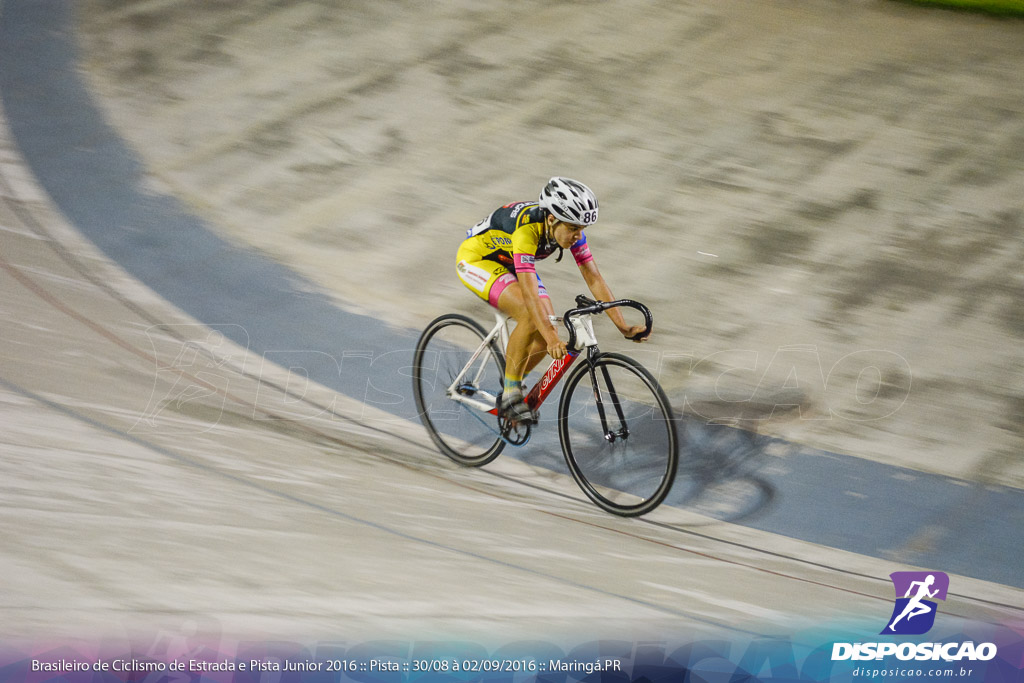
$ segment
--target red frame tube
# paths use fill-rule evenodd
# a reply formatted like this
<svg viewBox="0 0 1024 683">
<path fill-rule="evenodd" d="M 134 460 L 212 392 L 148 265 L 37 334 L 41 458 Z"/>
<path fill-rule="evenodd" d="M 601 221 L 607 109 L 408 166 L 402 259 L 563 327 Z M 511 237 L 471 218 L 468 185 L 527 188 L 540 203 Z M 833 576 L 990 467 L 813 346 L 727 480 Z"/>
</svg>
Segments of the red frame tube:
<svg viewBox="0 0 1024 683">
<path fill-rule="evenodd" d="M 527 405 L 535 412 L 551 393 L 580 353 L 569 351 L 562 359 L 554 360 L 542 377 L 532 388 L 526 398 Z"/>
<path fill-rule="evenodd" d="M 557 385 L 578 356 L 580 352 L 569 352 L 561 359 L 553 361 L 540 380 L 531 389 L 525 400 L 531 410 L 537 411 Z M 487 412 L 493 415 L 497 415 L 499 411 L 495 408 Z"/>
</svg>

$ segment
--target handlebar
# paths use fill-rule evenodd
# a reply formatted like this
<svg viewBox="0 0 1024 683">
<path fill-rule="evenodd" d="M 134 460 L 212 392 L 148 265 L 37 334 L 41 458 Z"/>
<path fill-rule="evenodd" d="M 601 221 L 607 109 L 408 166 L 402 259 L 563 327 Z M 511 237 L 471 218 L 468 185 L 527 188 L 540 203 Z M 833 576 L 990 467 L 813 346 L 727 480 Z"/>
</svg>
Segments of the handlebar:
<svg viewBox="0 0 1024 683">
<path fill-rule="evenodd" d="M 626 339 L 634 341 L 644 338 L 651 333 L 653 325 L 653 317 L 650 310 L 644 305 L 636 301 L 624 299 L 608 302 L 595 301 L 583 295 L 578 295 L 575 300 L 577 308 L 567 310 L 563 316 L 563 322 L 569 332 L 568 348 L 573 349 L 576 345 L 576 332 L 570 321 L 570 317 L 599 313 L 615 307 L 628 307 L 638 310 L 643 314 L 645 323 L 645 331 Z"/>
</svg>

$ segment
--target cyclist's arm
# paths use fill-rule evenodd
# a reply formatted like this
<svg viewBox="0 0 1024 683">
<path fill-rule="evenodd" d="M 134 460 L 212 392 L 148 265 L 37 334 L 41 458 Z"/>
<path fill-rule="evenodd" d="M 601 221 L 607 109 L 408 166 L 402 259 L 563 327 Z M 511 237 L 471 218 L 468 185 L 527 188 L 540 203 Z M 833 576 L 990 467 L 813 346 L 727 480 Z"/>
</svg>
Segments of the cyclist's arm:
<svg viewBox="0 0 1024 683">
<path fill-rule="evenodd" d="M 614 297 L 607 283 L 601 274 L 592 256 L 586 261 L 578 264 L 587 285 L 596 300 L 603 301 L 613 301 Z M 627 323 L 618 308 L 611 308 L 605 312 L 623 335 L 627 337 L 631 337 L 644 331 L 644 325 L 632 326 Z"/>
</svg>

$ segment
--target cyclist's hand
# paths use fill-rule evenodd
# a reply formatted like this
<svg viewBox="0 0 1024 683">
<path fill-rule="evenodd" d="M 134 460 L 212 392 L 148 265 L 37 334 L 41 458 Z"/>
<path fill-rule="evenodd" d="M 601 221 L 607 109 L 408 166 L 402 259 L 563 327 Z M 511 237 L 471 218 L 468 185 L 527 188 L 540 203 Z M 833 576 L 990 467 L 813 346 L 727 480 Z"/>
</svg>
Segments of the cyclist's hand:
<svg viewBox="0 0 1024 683">
<path fill-rule="evenodd" d="M 644 325 L 637 325 L 627 328 L 629 329 L 622 330 L 624 337 L 638 343 L 646 341 L 649 337 L 649 333 L 645 336 L 632 339 L 632 338 L 645 332 L 646 328 Z"/>
<path fill-rule="evenodd" d="M 557 360 L 563 358 L 567 352 L 567 346 L 564 341 L 557 339 L 556 340 L 549 342 L 547 346 L 547 352 L 553 359 Z"/>
</svg>

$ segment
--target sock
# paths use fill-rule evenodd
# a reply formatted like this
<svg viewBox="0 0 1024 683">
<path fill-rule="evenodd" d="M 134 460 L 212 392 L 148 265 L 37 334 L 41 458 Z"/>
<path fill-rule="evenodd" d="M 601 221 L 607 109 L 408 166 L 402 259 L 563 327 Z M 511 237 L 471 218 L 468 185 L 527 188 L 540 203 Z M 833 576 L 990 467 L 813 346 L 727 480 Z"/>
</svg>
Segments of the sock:
<svg viewBox="0 0 1024 683">
<path fill-rule="evenodd" d="M 521 391 L 522 387 L 522 379 L 511 379 L 506 375 L 504 382 L 504 393 L 508 394 L 515 391 Z"/>
</svg>

